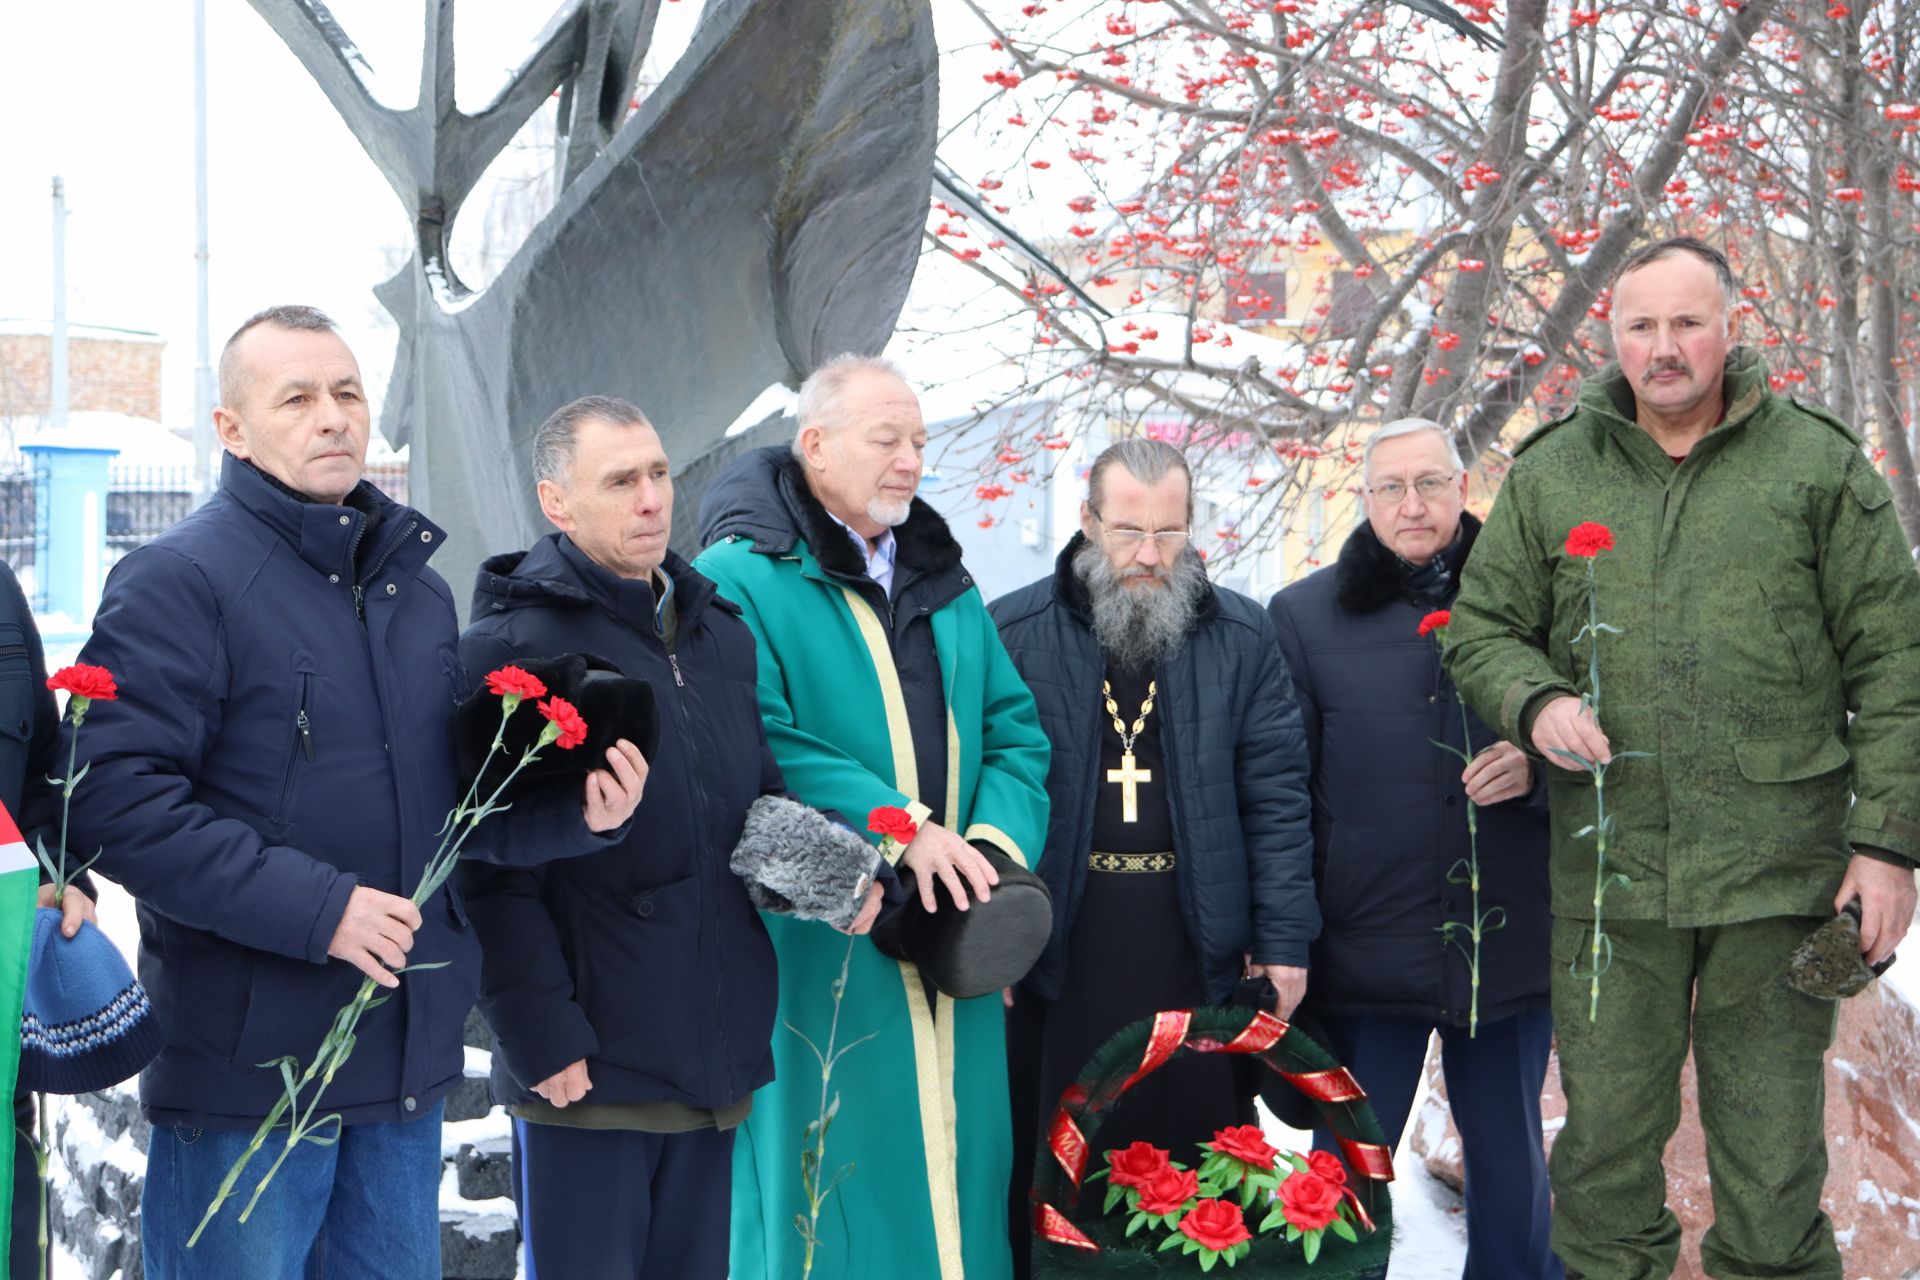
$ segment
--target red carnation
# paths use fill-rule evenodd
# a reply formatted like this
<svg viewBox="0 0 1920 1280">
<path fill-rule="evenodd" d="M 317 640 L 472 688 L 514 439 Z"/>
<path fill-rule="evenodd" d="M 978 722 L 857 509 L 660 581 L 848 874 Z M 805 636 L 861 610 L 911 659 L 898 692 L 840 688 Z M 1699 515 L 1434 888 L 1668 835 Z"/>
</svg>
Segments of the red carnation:
<svg viewBox="0 0 1920 1280">
<path fill-rule="evenodd" d="M 1164 1168 L 1149 1181 L 1140 1187 L 1139 1209 L 1151 1215 L 1164 1216 L 1176 1213 L 1192 1198 L 1198 1194 L 1198 1176 L 1193 1170 L 1176 1170 L 1169 1166 Z"/>
<path fill-rule="evenodd" d="M 1424 637 L 1434 631 L 1442 629 L 1450 625 L 1451 617 L 1449 610 L 1438 610 L 1427 613 L 1418 623 L 1418 634 Z"/>
<path fill-rule="evenodd" d="M 572 703 L 558 697 L 537 703 L 538 712 L 560 730 L 555 742 L 561 749 L 571 749 L 586 741 L 588 726 Z"/>
<path fill-rule="evenodd" d="M 1289 1223 L 1303 1231 L 1312 1231 L 1325 1228 L 1337 1217 L 1342 1195 L 1339 1186 L 1312 1172 L 1296 1172 L 1281 1183 L 1278 1193 L 1284 1216 Z"/>
<path fill-rule="evenodd" d="M 890 837 L 903 846 L 910 844 L 917 834 L 917 824 L 906 810 L 893 806 L 879 806 L 870 811 L 868 818 L 868 831 Z"/>
<path fill-rule="evenodd" d="M 1336 1186 L 1344 1186 L 1347 1181 L 1347 1174 L 1344 1166 L 1338 1157 L 1327 1151 L 1321 1150 L 1312 1150 L 1305 1157 L 1311 1173 Z"/>
<path fill-rule="evenodd" d="M 1612 549 L 1614 545 L 1612 532 L 1607 526 L 1593 522 L 1584 522 L 1577 525 L 1569 532 L 1566 542 L 1566 551 L 1570 556 L 1591 558 L 1606 550 Z"/>
<path fill-rule="evenodd" d="M 1271 1168 L 1280 1152 L 1266 1141 L 1258 1125 L 1243 1125 L 1216 1131 L 1211 1149 L 1258 1168 Z"/>
<path fill-rule="evenodd" d="M 1251 1239 L 1238 1206 L 1217 1198 L 1200 1199 L 1183 1217 L 1178 1224 L 1179 1231 L 1206 1248 L 1218 1253 Z"/>
<path fill-rule="evenodd" d="M 47 687 L 52 690 L 66 692 L 73 697 L 97 701 L 117 699 L 117 688 L 112 674 L 106 667 L 83 664 L 74 664 L 60 669 L 47 679 Z"/>
<path fill-rule="evenodd" d="M 1107 1154 L 1110 1182 L 1117 1186 L 1143 1188 L 1156 1176 L 1169 1168 L 1170 1153 L 1144 1141 L 1136 1141 L 1123 1150 L 1109 1150 Z"/>
<path fill-rule="evenodd" d="M 542 681 L 522 668 L 512 665 L 507 665 L 489 673 L 486 678 L 488 692 L 496 696 L 510 696 L 539 698 L 548 694 L 548 688 Z"/>
</svg>

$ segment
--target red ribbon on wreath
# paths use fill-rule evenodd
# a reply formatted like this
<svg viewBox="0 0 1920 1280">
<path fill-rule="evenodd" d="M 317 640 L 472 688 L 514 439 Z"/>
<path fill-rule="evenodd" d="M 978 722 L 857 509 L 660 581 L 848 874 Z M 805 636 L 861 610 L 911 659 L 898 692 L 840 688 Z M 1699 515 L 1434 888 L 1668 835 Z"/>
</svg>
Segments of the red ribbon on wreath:
<svg viewBox="0 0 1920 1280">
<path fill-rule="evenodd" d="M 1048 1146 L 1075 1189 L 1080 1187 L 1089 1157 L 1089 1146 L 1082 1132 L 1065 1108 L 1057 1109 L 1049 1127 Z"/>
<path fill-rule="evenodd" d="M 1120 1087 L 1120 1092 L 1124 1093 L 1172 1058 L 1184 1043 L 1191 1020 L 1190 1009 L 1157 1012 L 1141 1064 Z"/>
<path fill-rule="evenodd" d="M 1100 1252 L 1099 1246 L 1076 1227 L 1059 1211 L 1049 1204 L 1042 1203 L 1035 1206 L 1034 1231 L 1046 1241 L 1092 1252 Z"/>
<path fill-rule="evenodd" d="M 1344 1066 L 1333 1069 L 1304 1073 L 1279 1072 L 1283 1078 L 1314 1101 L 1327 1104 L 1351 1102 L 1364 1099 L 1366 1095 L 1357 1081 Z"/>
<path fill-rule="evenodd" d="M 1394 1177 L 1391 1151 L 1384 1145 L 1359 1141 L 1336 1135 L 1339 1144 L 1349 1166 L 1364 1176 L 1377 1181 L 1392 1181 Z"/>
</svg>

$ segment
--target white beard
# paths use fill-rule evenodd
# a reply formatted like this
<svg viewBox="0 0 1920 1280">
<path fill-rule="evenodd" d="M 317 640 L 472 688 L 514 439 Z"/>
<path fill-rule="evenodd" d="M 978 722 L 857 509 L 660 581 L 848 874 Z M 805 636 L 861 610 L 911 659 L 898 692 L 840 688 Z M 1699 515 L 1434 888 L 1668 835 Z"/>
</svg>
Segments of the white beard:
<svg viewBox="0 0 1920 1280">
<path fill-rule="evenodd" d="M 870 520 L 890 528 L 895 528 L 905 523 L 910 513 L 912 498 L 894 501 L 881 497 L 876 497 L 869 502 L 866 512 Z"/>
</svg>

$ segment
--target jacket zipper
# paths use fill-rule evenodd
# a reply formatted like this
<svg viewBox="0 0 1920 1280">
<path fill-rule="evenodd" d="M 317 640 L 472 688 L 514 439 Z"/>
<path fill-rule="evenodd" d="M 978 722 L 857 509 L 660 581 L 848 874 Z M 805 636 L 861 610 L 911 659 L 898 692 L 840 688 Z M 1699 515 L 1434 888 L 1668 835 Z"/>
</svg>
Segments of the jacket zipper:
<svg viewBox="0 0 1920 1280">
<path fill-rule="evenodd" d="M 25 644 L 12 644 L 10 645 L 0 645 L 0 657 L 8 657 L 26 654 L 27 650 Z"/>
<path fill-rule="evenodd" d="M 407 542 L 418 526 L 418 520 L 409 520 L 403 532 L 391 542 L 375 564 L 352 587 L 357 617 L 364 624 L 366 619 L 365 606 L 365 587 L 380 575 L 385 566 L 401 545 Z M 364 521 L 349 546 L 348 564 L 349 571 L 365 528 Z"/>
<path fill-rule="evenodd" d="M 699 820 L 696 830 L 710 830 L 704 792 L 698 780 L 703 776 L 698 737 L 692 730 L 684 692 L 676 698 L 678 721 L 693 765 L 688 783 Z M 720 1052 L 719 1073 L 729 1092 L 733 1089 L 732 1060 L 724 1026 L 725 995 L 724 964 L 715 965 L 715 1030 Z M 710 899 L 707 860 L 703 859 L 698 869 L 703 922 L 708 914 L 706 908 Z M 683 691 L 688 687 L 675 652 L 669 648 L 667 655 L 676 687 Z M 716 911 L 715 934 L 716 945 L 718 928 Z"/>
<path fill-rule="evenodd" d="M 287 821 L 299 758 L 302 753 L 309 762 L 313 761 L 316 755 L 311 736 L 311 724 L 307 710 L 311 697 L 312 673 L 302 672 L 300 700 L 294 723 L 296 738 L 302 750 L 298 753 L 290 753 L 285 767 L 279 799 L 274 810 L 273 820 L 279 822 Z"/>
</svg>

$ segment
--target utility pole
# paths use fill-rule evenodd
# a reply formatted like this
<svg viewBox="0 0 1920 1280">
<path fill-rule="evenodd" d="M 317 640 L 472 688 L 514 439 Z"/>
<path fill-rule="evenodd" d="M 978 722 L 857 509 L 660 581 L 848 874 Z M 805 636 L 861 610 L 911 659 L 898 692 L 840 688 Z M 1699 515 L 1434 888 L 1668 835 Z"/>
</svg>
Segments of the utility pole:
<svg viewBox="0 0 1920 1280">
<path fill-rule="evenodd" d="M 196 352 L 193 436 L 194 462 L 194 502 L 196 506 L 210 498 L 213 487 L 212 457 L 216 446 L 211 418 L 214 394 L 209 332 L 209 236 L 206 80 L 206 23 L 205 0 L 193 0 L 195 150 L 196 242 Z"/>
<path fill-rule="evenodd" d="M 69 422 L 69 380 L 65 232 L 66 210 L 63 179 L 55 175 L 52 180 L 53 222 L 52 262 L 54 290 L 51 341 L 51 368 L 50 423 L 55 430 L 64 429 Z"/>
</svg>

